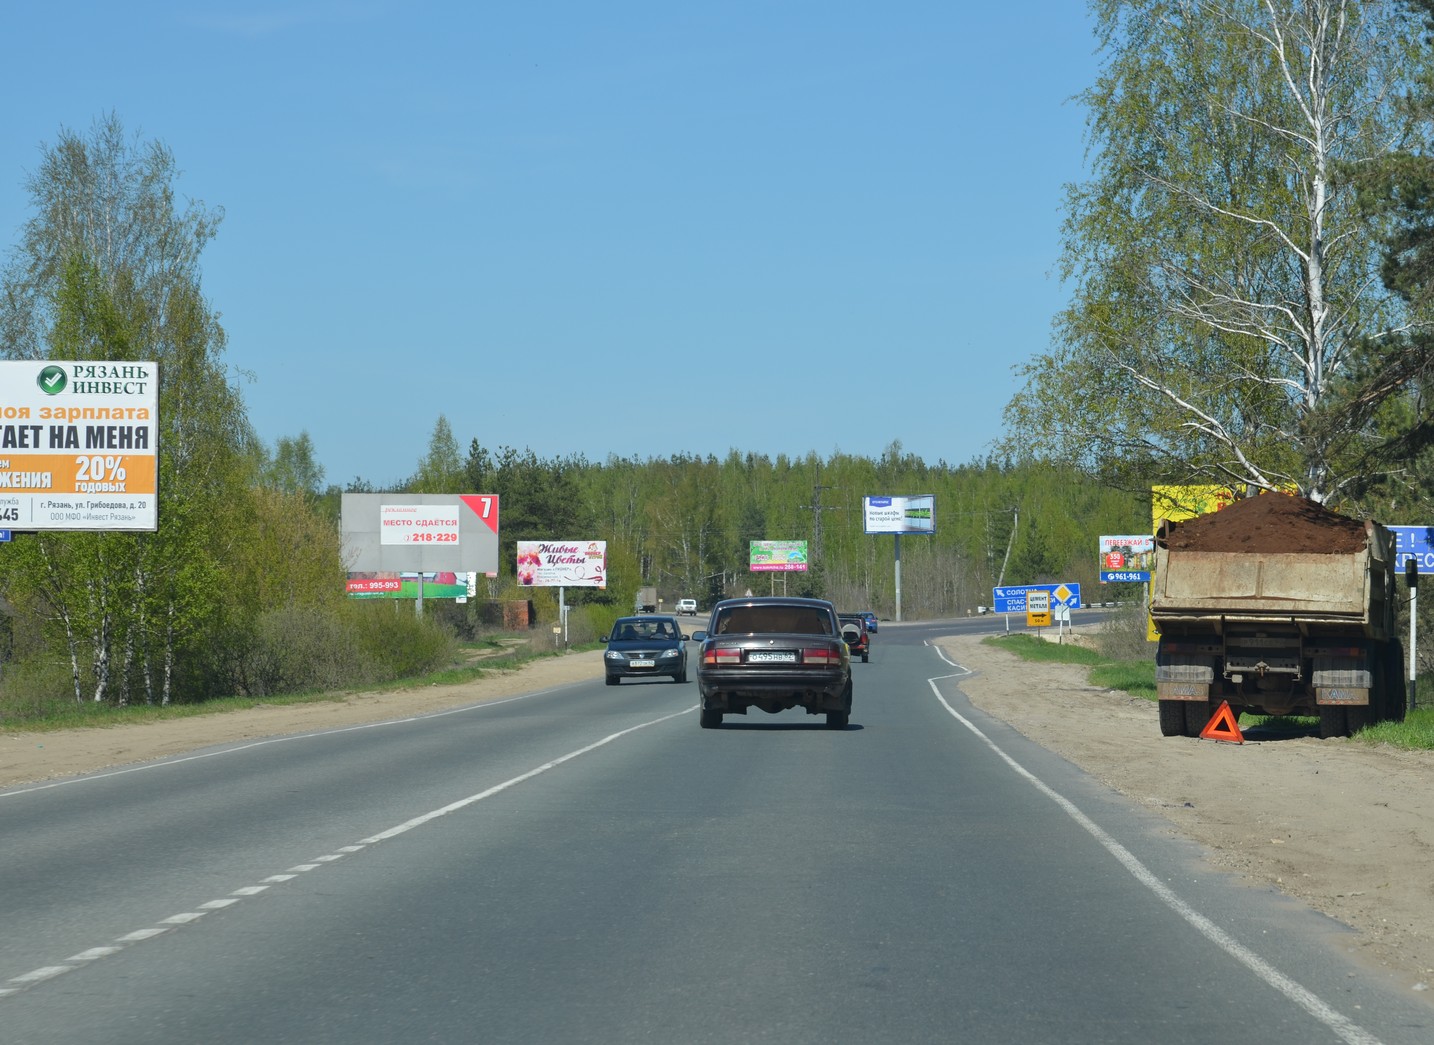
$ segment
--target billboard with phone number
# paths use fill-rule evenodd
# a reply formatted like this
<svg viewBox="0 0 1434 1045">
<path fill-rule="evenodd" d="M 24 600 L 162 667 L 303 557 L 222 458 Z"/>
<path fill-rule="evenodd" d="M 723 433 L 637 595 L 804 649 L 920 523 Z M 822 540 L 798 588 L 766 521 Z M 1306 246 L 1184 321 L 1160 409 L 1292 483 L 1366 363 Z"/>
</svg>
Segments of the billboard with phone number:
<svg viewBox="0 0 1434 1045">
<path fill-rule="evenodd" d="M 0 362 L 0 469 L 0 526 L 19 531 L 156 531 L 158 526 L 157 470 L 159 365 L 152 361 L 100 361 L 31 360 Z"/>
<path fill-rule="evenodd" d="M 753 572 L 799 572 L 808 570 L 807 553 L 807 541 L 751 541 L 749 545 L 749 569 Z"/>
</svg>

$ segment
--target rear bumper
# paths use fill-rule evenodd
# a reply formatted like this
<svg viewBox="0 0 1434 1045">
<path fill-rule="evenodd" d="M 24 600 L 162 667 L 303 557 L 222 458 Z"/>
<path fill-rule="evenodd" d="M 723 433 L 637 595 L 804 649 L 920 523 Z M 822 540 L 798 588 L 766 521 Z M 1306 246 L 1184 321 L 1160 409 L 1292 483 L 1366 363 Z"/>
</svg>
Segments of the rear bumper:
<svg viewBox="0 0 1434 1045">
<path fill-rule="evenodd" d="M 841 669 L 764 670 L 757 674 L 749 670 L 706 668 L 698 671 L 699 690 L 703 709 L 740 712 L 753 705 L 769 712 L 802 706 L 809 710 L 849 710 L 851 695 L 849 674 Z"/>
</svg>

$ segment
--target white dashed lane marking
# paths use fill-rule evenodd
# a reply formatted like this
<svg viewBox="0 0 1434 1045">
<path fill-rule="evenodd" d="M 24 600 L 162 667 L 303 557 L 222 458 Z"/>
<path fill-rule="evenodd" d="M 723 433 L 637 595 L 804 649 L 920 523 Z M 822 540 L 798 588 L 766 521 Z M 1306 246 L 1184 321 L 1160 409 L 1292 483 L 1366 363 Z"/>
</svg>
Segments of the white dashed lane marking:
<svg viewBox="0 0 1434 1045">
<path fill-rule="evenodd" d="M 688 713 L 695 708 L 688 708 L 612 734 L 489 789 L 414 818 L 362 841 L 289 868 L 285 872 L 260 879 L 262 884 L 240 887 L 225 897 L 200 904 L 198 909 L 174 914 L 160 920 L 156 925 L 125 934 L 109 945 L 90 948 L 75 955 L 61 964 L 44 966 L 6 980 L 0 988 L 0 1000 L 120 952 L 128 946 L 151 939 L 200 920 L 208 913 L 235 905 L 243 898 L 262 894 L 273 885 L 283 883 L 361 851 L 373 844 L 398 835 L 499 793 L 632 733 Z"/>
</svg>

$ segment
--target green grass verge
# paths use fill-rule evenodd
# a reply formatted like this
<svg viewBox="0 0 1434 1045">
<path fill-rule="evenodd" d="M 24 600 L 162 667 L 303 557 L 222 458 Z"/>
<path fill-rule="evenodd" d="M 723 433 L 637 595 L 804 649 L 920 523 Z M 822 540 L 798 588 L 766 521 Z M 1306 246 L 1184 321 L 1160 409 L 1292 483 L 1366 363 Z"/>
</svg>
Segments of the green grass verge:
<svg viewBox="0 0 1434 1045">
<path fill-rule="evenodd" d="M 464 659 L 455 665 L 417 677 L 334 691 L 301 692 L 257 697 L 234 696 L 218 697 L 198 702 L 174 703 L 166 706 L 135 703 L 120 707 L 107 703 L 54 701 L 24 714 L 11 713 L 0 718 L 0 732 L 40 733 L 79 728 L 104 728 L 120 725 L 152 723 L 239 711 L 252 708 L 340 702 L 357 693 L 398 691 L 462 684 L 502 672 L 515 670 L 530 662 L 558 655 L 561 650 L 533 650 L 526 645 L 517 648 L 499 641 L 487 640 L 460 645 L 460 652 Z M 474 653 L 482 654 L 482 660 L 469 660 Z"/>
<path fill-rule="evenodd" d="M 1090 684 L 1124 692 L 1153 701 L 1156 697 L 1153 657 L 1136 660 L 1112 660 L 1093 650 L 1072 644 L 1058 644 L 1025 634 L 987 637 L 982 642 L 1009 651 L 1029 661 L 1068 663 L 1087 667 Z M 1371 745 L 1383 744 L 1407 750 L 1434 750 L 1434 708 L 1421 707 L 1409 713 L 1403 723 L 1385 722 L 1361 730 L 1353 739 Z M 1240 717 L 1241 729 L 1262 728 L 1270 732 L 1307 733 L 1318 728 L 1318 719 L 1296 716 L 1262 716 L 1245 714 Z M 1428 683 L 1421 678 L 1418 693 L 1429 693 Z"/>
</svg>

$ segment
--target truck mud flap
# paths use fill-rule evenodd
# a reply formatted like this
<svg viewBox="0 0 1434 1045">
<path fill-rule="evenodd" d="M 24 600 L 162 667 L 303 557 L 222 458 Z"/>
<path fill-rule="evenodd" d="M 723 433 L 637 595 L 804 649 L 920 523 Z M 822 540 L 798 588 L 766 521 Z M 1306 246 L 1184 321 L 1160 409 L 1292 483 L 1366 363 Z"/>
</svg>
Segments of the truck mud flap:
<svg viewBox="0 0 1434 1045">
<path fill-rule="evenodd" d="M 1157 681 L 1156 686 L 1158 700 L 1193 701 L 1208 702 L 1209 698 L 1210 685 L 1191 682 L 1169 682 Z"/>
<path fill-rule="evenodd" d="M 1180 643 L 1163 640 L 1157 652 L 1155 676 L 1158 700 L 1207 701 L 1215 678 L 1214 659 L 1206 652 L 1179 649 Z"/>
</svg>

